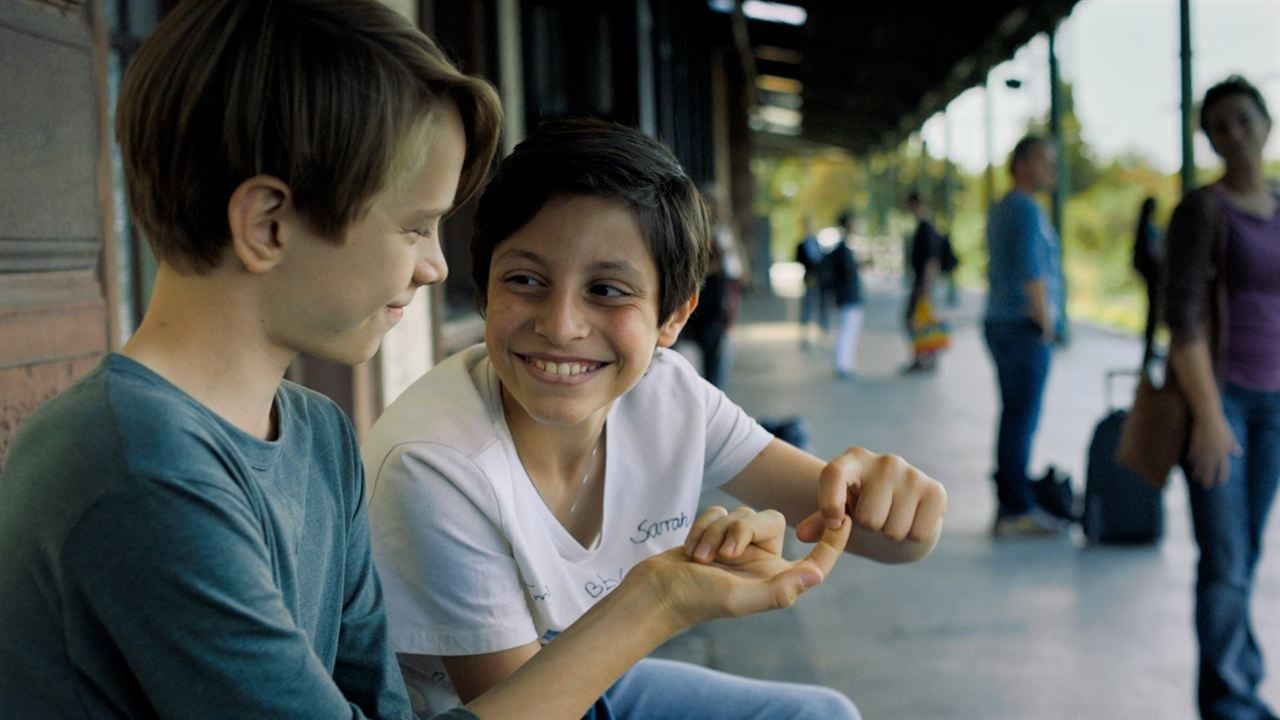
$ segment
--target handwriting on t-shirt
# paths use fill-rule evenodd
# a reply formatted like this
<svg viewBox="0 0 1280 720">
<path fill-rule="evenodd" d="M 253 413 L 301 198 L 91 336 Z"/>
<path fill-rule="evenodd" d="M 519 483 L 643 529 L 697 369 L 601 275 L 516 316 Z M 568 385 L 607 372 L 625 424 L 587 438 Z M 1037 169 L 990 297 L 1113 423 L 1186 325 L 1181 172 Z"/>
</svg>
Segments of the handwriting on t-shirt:
<svg viewBox="0 0 1280 720">
<path fill-rule="evenodd" d="M 681 511 L 680 515 L 656 521 L 651 521 L 647 518 L 640 521 L 636 528 L 636 532 L 628 539 L 634 544 L 641 544 L 665 534 L 677 531 L 690 525 L 690 521 L 686 513 Z"/>
<path fill-rule="evenodd" d="M 599 597 L 616 587 L 621 583 L 625 573 L 623 569 L 619 567 L 616 577 L 610 576 L 605 576 L 597 573 L 595 577 L 585 583 L 584 589 L 589 596 L 594 599 Z"/>
</svg>

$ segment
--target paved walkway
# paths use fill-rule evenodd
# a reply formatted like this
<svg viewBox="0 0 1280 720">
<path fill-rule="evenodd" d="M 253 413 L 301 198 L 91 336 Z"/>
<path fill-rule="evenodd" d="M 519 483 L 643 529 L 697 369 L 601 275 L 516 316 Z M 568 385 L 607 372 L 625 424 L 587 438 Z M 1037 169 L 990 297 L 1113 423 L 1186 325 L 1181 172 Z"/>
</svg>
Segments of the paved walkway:
<svg viewBox="0 0 1280 720">
<path fill-rule="evenodd" d="M 871 280 L 856 381 L 836 381 L 825 353 L 800 349 L 794 323 L 798 310 L 795 299 L 749 297 L 734 337 L 735 355 L 727 392 L 756 417 L 799 415 L 808 418 L 817 452 L 829 458 L 850 444 L 898 453 L 946 484 L 951 502 L 942 542 L 931 557 L 913 566 L 889 567 L 847 557 L 828 581 L 791 610 L 709 624 L 672 641 L 659 653 L 749 676 L 822 683 L 849 694 L 870 720 L 885 718 L 1194 718 L 1194 647 L 1191 623 L 1195 551 L 1190 534 L 1184 487 L 1175 482 L 1166 493 L 1167 537 L 1155 547 L 1087 547 L 1081 538 L 994 542 L 988 533 L 995 505 L 989 476 L 997 406 L 993 371 L 979 332 L 980 298 L 969 296 L 948 312 L 955 324 L 954 343 L 936 375 L 902 376 L 896 372 L 908 356 L 897 322 L 903 294 L 896 280 Z M 1037 470 L 1049 462 L 1070 471 L 1081 491 L 1091 428 L 1107 409 L 1103 380 L 1106 369 L 1133 366 L 1141 353 L 1137 340 L 1077 323 L 1071 345 L 1056 354 L 1033 464 Z M 1255 625 L 1271 670 L 1262 694 L 1280 710 L 1280 513 L 1272 514 L 1254 600 Z M 1116 388 L 1116 401 L 1132 395 L 1130 385 Z"/>
</svg>

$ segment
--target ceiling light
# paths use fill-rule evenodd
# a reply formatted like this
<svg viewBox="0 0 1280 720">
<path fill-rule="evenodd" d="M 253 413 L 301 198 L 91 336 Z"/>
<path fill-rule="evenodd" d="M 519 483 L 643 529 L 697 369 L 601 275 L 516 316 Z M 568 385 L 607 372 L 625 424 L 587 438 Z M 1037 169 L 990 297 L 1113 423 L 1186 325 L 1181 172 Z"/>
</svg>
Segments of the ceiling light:
<svg viewBox="0 0 1280 720">
<path fill-rule="evenodd" d="M 764 22 L 772 22 L 796 26 L 803 26 L 807 19 L 807 11 L 802 7 L 796 5 L 760 0 L 744 0 L 741 5 L 743 13 L 747 18 Z M 730 13 L 734 11 L 735 0 L 707 0 L 707 5 L 710 10 L 721 13 Z"/>
<path fill-rule="evenodd" d="M 784 94 L 799 95 L 803 92 L 803 83 L 797 79 L 767 74 L 762 74 L 756 76 L 756 87 L 762 90 Z"/>
<path fill-rule="evenodd" d="M 762 0 L 745 0 L 742 4 L 743 13 L 750 19 L 768 22 L 772 22 L 796 26 L 803 26 L 807 19 L 807 11 L 800 6 Z"/>
</svg>

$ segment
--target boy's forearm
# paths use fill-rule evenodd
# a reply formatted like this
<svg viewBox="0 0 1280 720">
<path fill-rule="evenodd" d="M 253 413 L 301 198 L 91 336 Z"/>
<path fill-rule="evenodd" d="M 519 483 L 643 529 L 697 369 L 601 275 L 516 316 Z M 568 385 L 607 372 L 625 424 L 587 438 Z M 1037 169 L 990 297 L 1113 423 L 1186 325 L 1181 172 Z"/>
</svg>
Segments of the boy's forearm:
<svg viewBox="0 0 1280 720">
<path fill-rule="evenodd" d="M 583 716 L 596 700 L 631 666 L 689 624 L 674 615 L 658 597 L 646 575 L 632 571 L 627 579 L 502 683 L 467 705 L 468 709 L 485 720 L 500 720 L 504 718 L 578 718 Z"/>
</svg>

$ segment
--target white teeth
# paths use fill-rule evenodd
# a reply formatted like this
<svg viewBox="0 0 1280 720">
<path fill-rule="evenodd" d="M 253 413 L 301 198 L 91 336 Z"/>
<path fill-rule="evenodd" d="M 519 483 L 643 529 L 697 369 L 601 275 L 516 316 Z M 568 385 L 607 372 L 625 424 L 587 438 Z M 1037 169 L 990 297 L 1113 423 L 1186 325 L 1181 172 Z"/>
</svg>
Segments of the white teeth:
<svg viewBox="0 0 1280 720">
<path fill-rule="evenodd" d="M 530 359 L 531 363 L 540 370 L 549 374 L 566 377 L 581 374 L 589 371 L 595 368 L 595 364 L 564 363 L 550 362 L 539 359 Z"/>
</svg>

